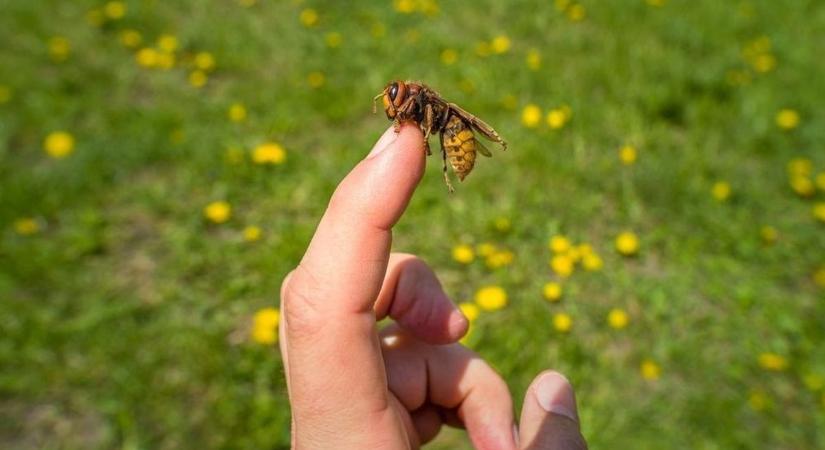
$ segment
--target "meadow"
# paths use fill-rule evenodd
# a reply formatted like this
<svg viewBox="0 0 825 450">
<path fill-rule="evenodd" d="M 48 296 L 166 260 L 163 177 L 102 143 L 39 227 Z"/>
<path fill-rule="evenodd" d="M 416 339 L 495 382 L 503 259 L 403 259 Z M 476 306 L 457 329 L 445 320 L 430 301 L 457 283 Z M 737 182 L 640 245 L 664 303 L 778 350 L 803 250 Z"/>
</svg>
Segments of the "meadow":
<svg viewBox="0 0 825 450">
<path fill-rule="evenodd" d="M 366 154 L 390 122 L 369 103 L 390 79 L 421 80 L 494 126 L 510 145 L 505 153 L 496 148 L 450 196 L 443 183 L 439 156 L 429 157 L 427 172 L 395 234 L 394 250 L 416 253 L 434 267 L 447 291 L 473 321 L 464 342 L 483 356 L 506 378 L 518 404 L 534 374 L 548 367 L 563 371 L 576 387 L 583 432 L 592 449 L 825 449 L 825 71 L 825 3 L 814 0 L 629 0 L 396 1 L 137 0 L 111 1 L 5 0 L 0 7 L 0 261 L 0 447 L 12 449 L 288 448 L 289 413 L 277 335 L 280 280 L 298 262 L 337 182 Z M 461 431 L 445 430 L 429 448 L 470 448 Z"/>
</svg>

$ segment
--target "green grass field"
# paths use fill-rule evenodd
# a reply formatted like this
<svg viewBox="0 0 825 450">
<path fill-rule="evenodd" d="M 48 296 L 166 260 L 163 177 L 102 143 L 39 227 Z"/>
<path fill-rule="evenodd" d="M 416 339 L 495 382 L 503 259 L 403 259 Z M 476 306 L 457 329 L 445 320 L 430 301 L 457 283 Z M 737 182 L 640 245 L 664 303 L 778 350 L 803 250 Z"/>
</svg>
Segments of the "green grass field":
<svg viewBox="0 0 825 450">
<path fill-rule="evenodd" d="M 5 0 L 0 8 L 0 397 L 0 447 L 12 449 L 286 448 L 289 416 L 280 356 L 255 312 L 277 305 L 280 280 L 299 260 L 333 189 L 389 124 L 383 114 L 372 115 L 370 100 L 392 78 L 421 80 L 493 125 L 509 142 L 509 151 L 482 160 L 453 196 L 446 193 L 438 155 L 431 156 L 427 173 L 395 235 L 395 249 L 418 254 L 433 266 L 455 302 L 472 302 L 482 287 L 499 287 L 508 295 L 503 309 L 484 297 L 467 342 L 507 378 L 518 407 L 532 376 L 548 366 L 566 373 L 577 389 L 583 431 L 593 449 L 812 449 L 825 447 L 825 76 L 825 3 L 813 0 L 771 1 L 660 0 L 459 2 L 410 0 L 371 2 L 229 0 L 92 2 Z M 432 448 L 470 448 L 461 432 L 443 431 Z M 555 256 L 547 243 L 560 234 L 594 252 L 569 251 L 557 238 Z M 559 283 L 562 299 L 551 302 L 544 295 L 546 283 Z M 624 256 L 615 241 L 626 230 L 638 238 L 623 240 Z"/>
</svg>

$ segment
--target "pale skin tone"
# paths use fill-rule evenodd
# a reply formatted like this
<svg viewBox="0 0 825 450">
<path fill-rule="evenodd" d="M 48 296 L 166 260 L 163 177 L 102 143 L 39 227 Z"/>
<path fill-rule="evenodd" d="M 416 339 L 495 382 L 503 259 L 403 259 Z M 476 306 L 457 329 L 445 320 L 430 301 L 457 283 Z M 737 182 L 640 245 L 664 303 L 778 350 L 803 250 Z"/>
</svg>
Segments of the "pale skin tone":
<svg viewBox="0 0 825 450">
<path fill-rule="evenodd" d="M 418 127 L 405 123 L 397 133 L 390 126 L 367 157 L 359 163 L 338 186 L 300 264 L 285 278 L 281 290 L 282 323 L 280 345 L 285 365 L 292 416 L 292 447 L 298 449 L 398 449 L 417 448 L 433 439 L 443 425 L 464 427 L 477 449 L 532 449 L 577 450 L 587 448 L 580 433 L 574 394 L 568 381 L 553 370 L 539 373 L 526 393 L 520 420 L 516 423 L 510 394 L 504 380 L 479 356 L 457 343 L 467 330 L 468 323 L 443 290 L 434 272 L 421 260 L 410 254 L 390 253 L 393 225 L 398 221 L 423 174 L 425 162 L 424 139 Z M 393 323 L 380 331 L 375 322 L 389 316 Z"/>
</svg>

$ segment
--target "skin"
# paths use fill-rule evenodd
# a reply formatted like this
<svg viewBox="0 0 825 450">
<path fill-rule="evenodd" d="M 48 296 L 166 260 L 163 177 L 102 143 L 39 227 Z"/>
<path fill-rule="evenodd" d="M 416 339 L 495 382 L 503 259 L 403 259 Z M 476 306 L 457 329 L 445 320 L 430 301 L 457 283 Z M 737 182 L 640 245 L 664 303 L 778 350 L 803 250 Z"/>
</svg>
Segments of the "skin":
<svg viewBox="0 0 825 450">
<path fill-rule="evenodd" d="M 465 427 L 476 449 L 586 449 L 580 433 L 573 389 L 564 377 L 552 371 L 542 372 L 528 389 L 517 432 L 510 393 L 504 380 L 478 355 L 456 343 L 467 330 L 468 323 L 443 290 L 434 272 L 423 261 L 410 254 L 390 253 L 392 228 L 404 211 L 424 171 L 423 135 L 416 125 L 404 123 L 397 134 L 390 126 L 367 157 L 360 162 L 338 186 L 301 262 L 283 281 L 281 296 L 282 320 L 280 345 L 285 365 L 292 416 L 292 447 L 298 449 L 414 449 L 434 438 L 443 424 Z M 389 316 L 393 323 L 379 332 L 375 322 Z"/>
</svg>

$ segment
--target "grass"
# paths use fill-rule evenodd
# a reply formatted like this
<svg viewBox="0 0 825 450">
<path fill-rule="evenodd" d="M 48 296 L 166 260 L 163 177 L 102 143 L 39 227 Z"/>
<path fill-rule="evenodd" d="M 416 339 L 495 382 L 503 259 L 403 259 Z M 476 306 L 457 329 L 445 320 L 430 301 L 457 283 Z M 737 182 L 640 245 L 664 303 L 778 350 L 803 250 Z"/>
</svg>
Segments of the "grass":
<svg viewBox="0 0 825 450">
<path fill-rule="evenodd" d="M 533 375 L 549 366 L 565 372 L 576 386 L 583 430 L 592 448 L 819 448 L 825 445 L 825 318 L 825 291 L 811 276 L 825 261 L 823 227 L 810 212 L 823 193 L 802 199 L 790 188 L 786 166 L 794 157 L 811 160 L 815 174 L 825 171 L 823 28 L 825 7 L 816 1 L 667 1 L 656 7 L 642 1 L 582 2 L 582 21 L 541 1 L 477 2 L 476 7 L 441 1 L 439 11 L 399 12 L 408 2 L 365 2 L 353 5 L 330 1 L 259 2 L 248 7 L 234 1 L 126 1 L 125 16 L 91 24 L 105 3 L 9 0 L 0 10 L 0 201 L 0 446 L 11 448 L 279 448 L 288 447 L 288 408 L 279 353 L 248 338 L 254 312 L 277 304 L 280 280 L 299 260 L 334 187 L 388 125 L 382 114 L 371 115 L 370 100 L 390 78 L 419 79 L 497 127 L 512 149 L 481 162 L 453 196 L 446 195 L 436 156 L 396 233 L 395 248 L 420 255 L 432 265 L 455 301 L 468 301 L 482 285 L 501 285 L 510 297 L 506 309 L 480 314 L 467 341 L 507 378 L 518 405 Z M 564 298 L 553 305 L 542 298 L 542 285 L 559 278 L 549 268 L 548 238 L 558 233 L 592 245 L 605 262 L 600 272 L 577 271 L 563 282 Z M 465 266 L 450 258 L 453 245 L 491 242 L 514 253 L 513 263 L 491 270 L 481 257 Z M 139 66 L 134 54 L 166 32 L 179 40 L 174 68 L 166 70 Z M 547 111 L 568 104 L 573 116 L 560 130 L 524 127 L 520 115 L 529 103 Z M 254 165 L 248 151 L 266 140 L 280 143 L 288 154 L 283 165 Z M 61 129 L 77 141 L 67 158 L 50 158 L 42 147 L 47 134 Z M 196 52 L 209 52 L 217 63 L 202 88 L 188 82 Z M 639 235 L 640 249 L 634 258 L 615 252 L 614 237 L 628 229 Z M 219 199 L 232 205 L 231 219 L 223 224 L 208 223 L 201 210 Z M 775 115 L 784 107 L 799 112 L 800 125 L 788 131 L 776 126 Z M 612 308 L 623 308 L 631 318 L 627 329 L 611 330 L 604 319 Z M 433 448 L 468 448 L 462 433 L 444 431 Z M 510 40 L 501 53 L 479 55 L 478 46 L 502 35 Z M 743 48 L 776 59 L 776 66 L 762 74 Z M 571 315 L 574 324 L 568 333 L 555 331 L 550 318 L 559 311 Z M 765 352 L 778 354 L 788 367 L 767 371 L 758 361 Z M 617 150 L 627 143 L 639 149 L 637 163 L 621 165 Z M 55 35 L 66 39 L 71 49 L 62 61 L 48 47 Z M 127 49 L 118 38 L 124 29 L 138 30 L 144 42 Z M 731 197 L 717 202 L 710 193 L 718 180 L 731 185 Z M 243 103 L 248 117 L 237 124 L 226 117 L 230 105 Z M 644 360 L 661 367 L 659 379 L 645 379 L 639 372 Z M 262 227 L 262 239 L 245 243 L 241 232 L 248 224 Z M 768 224 L 779 232 L 775 244 L 764 243 L 759 230 Z M 305 27 L 299 18 L 308 7 L 317 13 L 317 22 Z M 446 48 L 457 52 L 457 62 L 446 65 L 439 57 Z M 35 233 L 20 233 L 19 220 L 33 218 Z M 524 61 L 532 49 L 541 55 L 535 71 Z M 338 48 L 325 43 L 330 32 L 341 34 Z"/>
</svg>

